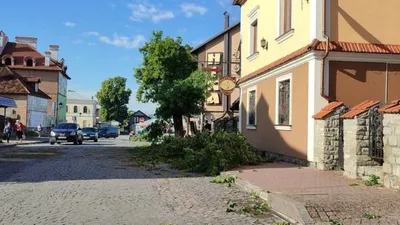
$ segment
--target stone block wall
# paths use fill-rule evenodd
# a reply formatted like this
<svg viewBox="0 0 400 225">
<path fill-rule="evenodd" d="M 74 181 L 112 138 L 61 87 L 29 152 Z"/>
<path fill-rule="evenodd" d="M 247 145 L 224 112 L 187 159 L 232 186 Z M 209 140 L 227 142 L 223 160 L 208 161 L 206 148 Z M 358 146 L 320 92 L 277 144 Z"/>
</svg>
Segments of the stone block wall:
<svg viewBox="0 0 400 225">
<path fill-rule="evenodd" d="M 342 105 L 338 105 L 338 107 L 334 109 L 328 114 L 321 119 L 315 121 L 315 125 L 314 152 L 314 157 L 316 164 L 317 169 L 322 170 L 336 170 L 339 166 L 339 154 L 343 146 L 342 137 L 343 121 L 340 117 L 343 113 L 347 111 L 347 107 Z"/>
<path fill-rule="evenodd" d="M 384 153 L 383 174 L 383 182 L 386 187 L 396 188 L 400 188 L 400 114 L 384 114 L 383 122 L 384 128 L 383 132 L 384 132 Z"/>
<path fill-rule="evenodd" d="M 364 177 L 374 175 L 382 177 L 382 167 L 379 162 L 376 161 L 370 157 L 370 131 L 369 110 L 352 119 L 348 119 L 344 120 L 344 171 L 345 169 L 344 175 L 351 178 Z"/>
</svg>

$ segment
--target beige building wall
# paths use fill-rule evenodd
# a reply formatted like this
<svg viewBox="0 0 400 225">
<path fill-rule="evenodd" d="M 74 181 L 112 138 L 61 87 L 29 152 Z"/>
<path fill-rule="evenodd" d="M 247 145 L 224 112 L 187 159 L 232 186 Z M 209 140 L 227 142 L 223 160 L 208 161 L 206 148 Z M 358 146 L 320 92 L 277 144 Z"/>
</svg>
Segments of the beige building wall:
<svg viewBox="0 0 400 225">
<path fill-rule="evenodd" d="M 308 64 L 304 64 L 288 72 L 261 81 L 253 85 L 242 88 L 242 100 L 241 104 L 242 110 L 241 120 L 242 132 L 247 138 L 251 145 L 261 150 L 272 152 L 307 160 L 307 145 L 308 103 Z M 292 110 L 291 125 L 290 130 L 280 130 L 275 126 L 277 122 L 275 118 L 276 112 L 276 81 L 279 77 L 292 74 L 292 91 L 291 98 Z M 256 86 L 256 119 L 257 123 L 255 129 L 250 129 L 246 127 L 247 119 L 247 90 Z"/>
<path fill-rule="evenodd" d="M 96 125 L 96 111 L 97 105 L 92 102 L 94 101 L 80 102 L 72 102 L 69 100 L 67 104 L 68 109 L 67 114 L 67 122 L 75 122 L 72 117 L 76 117 L 76 123 L 81 127 L 92 127 Z M 75 114 L 74 109 L 75 105 L 76 106 L 78 107 L 78 110 Z M 86 106 L 88 110 L 87 113 L 84 113 L 84 107 Z"/>
<path fill-rule="evenodd" d="M 330 6 L 330 36 L 333 41 L 339 41 L 365 43 L 399 44 L 399 40 L 400 30 L 396 28 L 400 27 L 400 13 L 399 15 L 400 4 L 400 0 L 367 0 L 331 0 Z"/>
<path fill-rule="evenodd" d="M 19 119 L 25 126 L 27 123 L 27 114 L 28 100 L 27 95 L 9 95 L 1 94 L 0 96 L 10 98 L 12 98 L 15 102 L 17 106 L 17 108 L 7 108 L 6 112 L 6 116 L 11 118 L 14 119 Z M 2 108 L 0 112 L 2 116 L 4 112 Z M 15 113 L 15 114 L 13 113 L 14 111 Z"/>
</svg>

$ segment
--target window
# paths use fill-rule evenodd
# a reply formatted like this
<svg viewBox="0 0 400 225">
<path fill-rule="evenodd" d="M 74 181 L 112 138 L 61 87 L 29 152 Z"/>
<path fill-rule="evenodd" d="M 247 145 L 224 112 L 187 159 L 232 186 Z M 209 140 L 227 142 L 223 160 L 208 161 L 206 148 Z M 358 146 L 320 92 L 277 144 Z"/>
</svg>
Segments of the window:
<svg viewBox="0 0 400 225">
<path fill-rule="evenodd" d="M 10 57 L 9 57 L 5 59 L 5 65 L 11 65 L 12 63 L 12 61 Z"/>
<path fill-rule="evenodd" d="M 258 22 L 256 19 L 251 25 L 251 38 L 250 40 L 251 44 L 250 55 L 252 55 L 256 53 L 257 53 L 257 43 L 258 37 L 257 39 L 258 31 Z"/>
<path fill-rule="evenodd" d="M 66 111 L 68 114 L 68 104 L 66 107 Z"/>
<path fill-rule="evenodd" d="M 291 113 L 292 103 L 291 105 L 292 99 L 292 75 L 290 74 L 288 75 L 277 78 L 276 83 L 276 118 L 276 128 L 281 129 L 290 130 L 291 122 Z"/>
<path fill-rule="evenodd" d="M 33 67 L 33 60 L 31 59 L 27 59 L 26 62 L 26 66 L 29 67 Z"/>
<path fill-rule="evenodd" d="M 248 41 L 248 53 L 249 55 L 247 59 L 250 61 L 258 57 L 257 45 L 259 33 L 258 32 L 258 21 L 259 5 L 257 5 L 249 12 L 247 16 L 248 20 Z"/>
<path fill-rule="evenodd" d="M 287 33 L 292 30 L 292 1 L 294 0 L 277 0 L 281 2 L 279 2 L 279 11 L 280 9 L 279 18 L 279 36 L 280 36 Z"/>
<path fill-rule="evenodd" d="M 87 106 L 84 106 L 83 111 L 83 113 L 87 113 L 88 111 L 88 110 Z"/>
<path fill-rule="evenodd" d="M 76 106 L 74 106 L 74 113 L 77 113 L 78 111 L 78 107 Z"/>
<path fill-rule="evenodd" d="M 247 108 L 248 112 L 247 113 L 247 128 L 250 129 L 254 129 L 256 125 L 257 112 L 256 95 L 256 89 L 255 87 L 253 88 L 248 89 Z"/>
</svg>

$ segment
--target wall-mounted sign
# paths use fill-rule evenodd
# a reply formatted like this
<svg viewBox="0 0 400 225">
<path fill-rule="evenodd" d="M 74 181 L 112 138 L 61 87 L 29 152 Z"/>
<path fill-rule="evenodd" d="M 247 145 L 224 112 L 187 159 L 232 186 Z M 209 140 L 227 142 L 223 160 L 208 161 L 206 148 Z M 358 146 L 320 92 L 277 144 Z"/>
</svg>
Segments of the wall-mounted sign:
<svg viewBox="0 0 400 225">
<path fill-rule="evenodd" d="M 233 92 L 236 87 L 236 79 L 233 77 L 225 76 L 227 77 L 221 77 L 219 81 L 220 89 L 224 95 L 229 95 Z"/>
</svg>

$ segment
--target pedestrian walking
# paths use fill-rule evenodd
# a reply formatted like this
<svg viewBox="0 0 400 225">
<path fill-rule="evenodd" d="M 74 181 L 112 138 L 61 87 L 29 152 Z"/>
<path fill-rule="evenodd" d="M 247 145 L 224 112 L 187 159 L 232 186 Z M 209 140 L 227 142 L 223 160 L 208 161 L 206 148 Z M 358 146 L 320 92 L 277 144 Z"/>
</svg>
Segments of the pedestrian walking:
<svg viewBox="0 0 400 225">
<path fill-rule="evenodd" d="M 12 133 L 12 129 L 13 130 L 10 122 L 8 122 L 4 129 L 3 133 L 4 135 L 4 139 L 8 141 L 7 142 L 8 144 Z"/>
<path fill-rule="evenodd" d="M 18 120 L 17 120 L 15 124 L 15 128 L 14 129 L 16 132 L 17 139 L 21 144 L 22 142 L 24 131 L 25 126 Z"/>
<path fill-rule="evenodd" d="M 40 123 L 37 128 L 38 137 L 40 138 L 41 137 L 42 127 Z"/>
</svg>

